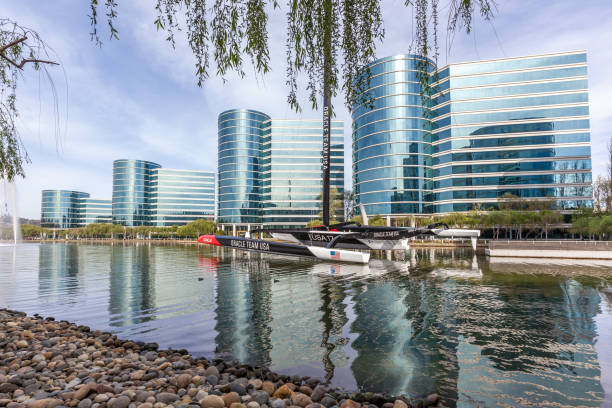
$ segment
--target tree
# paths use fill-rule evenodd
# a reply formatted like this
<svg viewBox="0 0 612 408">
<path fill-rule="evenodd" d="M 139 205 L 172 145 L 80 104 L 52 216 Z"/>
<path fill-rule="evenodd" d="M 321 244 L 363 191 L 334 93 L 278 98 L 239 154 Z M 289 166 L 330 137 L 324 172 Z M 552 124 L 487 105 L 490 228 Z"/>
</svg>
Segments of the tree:
<svg viewBox="0 0 612 408">
<path fill-rule="evenodd" d="M 26 27 L 6 18 L 0 18 L 0 178 L 11 181 L 17 176 L 24 176 L 23 163 L 30 161 L 26 150 L 21 141 L 16 125 L 16 120 L 19 114 L 16 103 L 17 99 L 17 87 L 19 80 L 23 78 L 23 71 L 29 65 L 35 70 L 43 72 L 52 85 L 51 77 L 47 69 L 47 65 L 58 65 L 52 61 L 51 51 L 36 31 Z"/>
<path fill-rule="evenodd" d="M 329 202 L 329 213 L 331 216 L 331 221 L 334 223 L 339 222 L 337 215 L 342 214 L 343 202 L 343 195 L 339 193 L 337 189 L 331 189 L 330 193 L 331 199 Z M 323 209 L 318 213 L 316 220 L 315 218 L 306 224 L 307 227 L 313 226 L 322 225 Z M 321 201 L 323 196 L 321 192 L 317 197 L 317 200 Z"/>
<path fill-rule="evenodd" d="M 352 218 L 354 213 L 354 195 L 352 190 L 346 190 L 345 188 L 344 193 L 344 220 L 348 220 Z"/>
<path fill-rule="evenodd" d="M 298 75 L 305 73 L 307 80 L 308 99 L 315 109 L 322 98 L 335 96 L 340 87 L 344 91 L 346 104 L 350 108 L 369 82 L 358 81 L 362 76 L 361 68 L 375 59 L 376 43 L 385 37 L 380 6 L 383 0 L 287 0 L 287 22 L 286 53 L 288 65 L 286 82 L 289 88 L 288 101 L 293 108 L 300 110 L 298 98 Z M 185 29 L 187 41 L 194 55 L 197 84 L 201 86 L 211 75 L 211 55 L 216 67 L 216 74 L 224 78 L 232 71 L 245 77 L 245 60 L 250 60 L 257 74 L 266 74 L 271 68 L 269 48 L 268 24 L 270 12 L 282 9 L 278 0 L 210 0 L 156 0 L 154 4 L 157 16 L 153 24 L 160 30 L 164 30 L 171 45 L 175 44 L 177 31 Z M 415 42 L 410 45 L 410 51 L 437 60 L 438 50 L 439 22 L 438 18 L 439 0 L 405 0 L 405 5 L 414 9 Z M 496 4 L 493 0 L 447 0 L 448 18 L 448 30 L 450 35 L 462 29 L 471 32 L 473 16 L 479 15 L 486 20 L 493 18 Z M 116 27 L 118 0 L 105 0 L 104 5 L 98 0 L 90 0 L 91 39 L 101 46 L 99 27 L 100 7 L 105 15 L 110 39 L 119 39 Z M 424 65 L 423 78 L 426 82 L 427 71 Z"/>
</svg>

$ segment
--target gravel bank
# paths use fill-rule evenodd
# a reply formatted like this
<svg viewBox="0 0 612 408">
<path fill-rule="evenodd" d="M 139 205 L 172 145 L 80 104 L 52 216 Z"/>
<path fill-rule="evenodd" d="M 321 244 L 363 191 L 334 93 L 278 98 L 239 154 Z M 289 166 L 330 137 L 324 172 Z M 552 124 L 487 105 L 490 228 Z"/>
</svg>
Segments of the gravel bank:
<svg viewBox="0 0 612 408">
<path fill-rule="evenodd" d="M 400 408 L 436 406 L 439 397 L 435 394 L 416 400 L 366 392 L 349 394 L 341 390 L 328 388 L 316 378 L 279 375 L 263 367 L 254 367 L 237 363 L 191 357 L 186 350 L 158 350 L 157 344 L 121 340 L 109 333 L 91 330 L 87 327 L 37 316 L 30 317 L 23 313 L 0 309 L 0 407 L 15 408 L 59 408 L 66 407 L 89 408 L 295 408 Z"/>
</svg>

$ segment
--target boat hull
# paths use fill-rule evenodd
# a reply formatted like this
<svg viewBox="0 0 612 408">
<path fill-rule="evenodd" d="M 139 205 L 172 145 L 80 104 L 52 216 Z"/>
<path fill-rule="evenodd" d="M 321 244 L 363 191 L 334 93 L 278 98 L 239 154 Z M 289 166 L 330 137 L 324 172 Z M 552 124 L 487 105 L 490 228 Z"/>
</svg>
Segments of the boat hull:
<svg viewBox="0 0 612 408">
<path fill-rule="evenodd" d="M 198 238 L 198 242 L 205 244 L 219 246 L 227 248 L 242 250 L 295 256 L 312 257 L 320 259 L 339 262 L 368 263 L 370 254 L 366 253 L 337 249 L 333 249 L 311 246 L 286 243 L 250 238 L 232 236 L 216 235 L 203 235 Z"/>
</svg>

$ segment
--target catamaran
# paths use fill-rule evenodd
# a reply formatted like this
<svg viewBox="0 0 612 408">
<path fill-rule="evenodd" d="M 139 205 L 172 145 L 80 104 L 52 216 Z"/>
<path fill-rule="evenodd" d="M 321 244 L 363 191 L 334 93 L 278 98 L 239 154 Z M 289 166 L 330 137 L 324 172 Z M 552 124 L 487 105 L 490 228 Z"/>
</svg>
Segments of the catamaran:
<svg viewBox="0 0 612 408">
<path fill-rule="evenodd" d="M 354 222 L 330 224 L 330 135 L 332 110 L 330 92 L 324 91 L 323 106 L 322 180 L 322 225 L 309 228 L 285 229 L 259 229 L 250 232 L 263 232 L 271 234 L 275 240 L 254 239 L 247 231 L 244 237 L 221 235 L 201 235 L 197 242 L 242 250 L 275 253 L 279 254 L 312 257 L 325 260 L 361 263 L 369 263 L 370 250 L 407 250 L 409 238 L 427 235 L 439 237 L 470 237 L 474 250 L 480 231 L 475 230 L 450 229 L 444 224 L 433 224 L 422 228 L 410 227 L 369 226 L 365 208 L 360 204 L 360 209 L 364 225 Z"/>
<path fill-rule="evenodd" d="M 360 263 L 364 264 L 369 262 L 370 250 L 408 250 L 410 238 L 422 236 L 432 236 L 442 238 L 471 238 L 472 248 L 476 249 L 477 240 L 480 235 L 480 230 L 451 229 L 441 222 L 423 227 L 368 226 L 368 218 L 363 205 L 360 205 L 364 226 L 356 222 L 350 222 L 328 225 L 321 225 L 308 228 L 280 229 L 256 229 L 246 233 L 244 237 L 221 235 L 203 235 L 199 237 L 198 242 L 211 245 L 243 250 L 309 257 L 313 257 L 324 260 Z M 251 234 L 263 232 L 270 234 L 274 240 L 269 240 L 252 238 Z"/>
</svg>

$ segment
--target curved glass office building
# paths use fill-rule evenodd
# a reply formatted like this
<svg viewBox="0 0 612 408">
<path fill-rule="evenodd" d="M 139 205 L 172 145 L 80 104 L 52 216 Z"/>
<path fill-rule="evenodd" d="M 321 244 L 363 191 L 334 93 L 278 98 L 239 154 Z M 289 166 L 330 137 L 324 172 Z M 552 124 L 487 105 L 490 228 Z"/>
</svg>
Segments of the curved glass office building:
<svg viewBox="0 0 612 408">
<path fill-rule="evenodd" d="M 122 159 L 113 161 L 113 182 L 112 205 L 112 215 L 113 223 L 129 226 L 143 226 L 150 225 L 151 219 L 150 199 L 151 193 L 151 188 L 150 183 L 153 177 L 153 171 L 162 166 L 152 162 L 141 160 L 128 160 Z"/>
<path fill-rule="evenodd" d="M 261 141 L 263 134 L 263 122 L 271 118 L 267 115 L 257 111 L 245 109 L 232 109 L 220 114 L 218 120 L 218 221 L 222 223 L 243 225 L 254 224 L 261 224 L 261 201 L 260 178 Z"/>
<path fill-rule="evenodd" d="M 432 136 L 433 200 L 435 213 L 496 208 L 501 200 L 520 198 L 529 203 L 539 202 L 543 208 L 570 210 L 592 206 L 590 135 L 586 52 L 578 51 L 551 54 L 452 64 L 439 70 L 439 81 L 435 86 L 437 93 L 432 98 L 434 121 Z"/>
<path fill-rule="evenodd" d="M 368 103 L 356 104 L 352 108 L 353 130 L 353 185 L 356 204 L 363 204 L 368 214 L 397 215 L 429 212 L 431 208 L 430 193 L 430 177 L 429 162 L 431 146 L 423 113 L 423 108 L 418 71 L 420 64 L 426 64 L 428 70 L 433 71 L 435 67 L 431 61 L 415 55 L 397 55 L 377 60 L 369 65 L 371 76 L 368 92 Z"/>
<path fill-rule="evenodd" d="M 87 199 L 90 195 L 84 192 L 64 190 L 43 190 L 41 204 L 41 226 L 48 228 L 77 228 L 83 226 L 83 216 L 82 212 L 83 200 Z"/>
<path fill-rule="evenodd" d="M 355 204 L 363 203 L 369 214 L 396 216 L 433 213 L 438 214 L 476 209 L 496 209 L 501 201 L 521 199 L 534 208 L 553 208 L 563 210 L 592 207 L 590 134 L 586 53 L 582 51 L 452 64 L 437 70 L 429 60 L 432 95 L 426 99 L 427 110 L 423 109 L 416 63 L 420 58 L 412 55 L 399 55 L 378 60 L 370 65 L 372 75 L 369 89 L 374 106 L 354 105 L 353 110 L 353 157 Z"/>
</svg>

